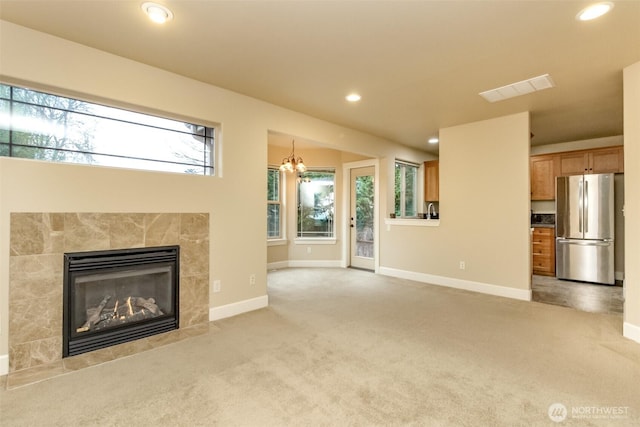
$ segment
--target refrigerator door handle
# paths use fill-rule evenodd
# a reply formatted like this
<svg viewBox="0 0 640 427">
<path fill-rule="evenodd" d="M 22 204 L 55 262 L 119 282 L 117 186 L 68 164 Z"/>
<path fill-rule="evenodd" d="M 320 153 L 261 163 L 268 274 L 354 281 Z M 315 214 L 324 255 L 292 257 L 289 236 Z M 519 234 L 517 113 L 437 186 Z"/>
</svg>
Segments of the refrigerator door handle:
<svg viewBox="0 0 640 427">
<path fill-rule="evenodd" d="M 585 233 L 588 233 L 588 226 L 589 222 L 588 218 L 589 204 L 589 193 L 588 182 L 585 178 L 584 185 L 585 186 L 584 193 L 584 229 Z"/>
<path fill-rule="evenodd" d="M 583 232 L 583 213 L 584 209 L 583 200 L 584 196 L 583 189 L 583 182 L 581 179 L 578 184 L 578 232 L 581 233 Z"/>
<path fill-rule="evenodd" d="M 609 246 L 613 241 L 614 240 L 608 239 L 597 241 L 576 240 L 564 239 L 557 239 L 557 242 L 563 244 L 570 244 L 584 246 Z"/>
</svg>

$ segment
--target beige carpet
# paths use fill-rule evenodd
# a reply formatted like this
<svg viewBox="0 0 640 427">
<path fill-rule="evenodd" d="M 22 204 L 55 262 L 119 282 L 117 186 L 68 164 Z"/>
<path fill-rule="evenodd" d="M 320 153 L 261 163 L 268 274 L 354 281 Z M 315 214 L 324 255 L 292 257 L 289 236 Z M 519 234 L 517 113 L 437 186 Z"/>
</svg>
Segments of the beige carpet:
<svg viewBox="0 0 640 427">
<path fill-rule="evenodd" d="M 568 308 L 511 300 L 374 275 L 365 271 L 336 269 L 288 269 L 269 273 L 270 307 L 214 323 L 210 333 L 167 346 L 13 390 L 0 390 L 0 426 L 86 425 L 125 426 L 140 425 L 203 426 L 398 425 L 457 426 L 639 425 L 640 417 L 640 344 L 622 338 L 622 316 L 581 312 Z M 561 402 L 568 412 L 565 422 L 554 424 L 548 415 L 549 406 Z"/>
</svg>

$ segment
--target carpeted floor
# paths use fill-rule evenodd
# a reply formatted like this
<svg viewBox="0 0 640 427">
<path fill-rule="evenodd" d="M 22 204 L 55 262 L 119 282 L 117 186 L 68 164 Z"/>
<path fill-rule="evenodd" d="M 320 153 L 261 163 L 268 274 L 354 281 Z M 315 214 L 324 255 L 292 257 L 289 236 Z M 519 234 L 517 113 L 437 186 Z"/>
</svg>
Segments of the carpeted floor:
<svg viewBox="0 0 640 427">
<path fill-rule="evenodd" d="M 0 383 L 0 426 L 98 425 L 111 426 L 149 425 L 194 426 L 408 425 L 457 426 L 639 425 L 640 421 L 640 345 L 621 337 L 622 316 L 588 313 L 562 307 L 512 300 L 375 275 L 366 271 L 337 269 L 288 269 L 268 273 L 270 307 L 214 323 L 209 333 L 143 353 L 8 391 Z M 562 404 L 568 413 L 562 424 L 555 424 L 548 415 L 552 404 Z"/>
</svg>

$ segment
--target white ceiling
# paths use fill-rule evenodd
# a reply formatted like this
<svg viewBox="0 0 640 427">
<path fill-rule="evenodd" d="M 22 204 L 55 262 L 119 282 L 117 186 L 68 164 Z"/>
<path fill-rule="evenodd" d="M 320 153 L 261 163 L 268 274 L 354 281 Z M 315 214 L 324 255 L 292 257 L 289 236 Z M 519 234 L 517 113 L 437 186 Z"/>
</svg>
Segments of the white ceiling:
<svg viewBox="0 0 640 427">
<path fill-rule="evenodd" d="M 640 60 L 640 0 L 616 1 L 613 11 L 596 21 L 579 22 L 574 17 L 589 1 L 399 1 L 243 1 L 159 0 L 173 11 L 175 18 L 163 26 L 151 23 L 140 10 L 141 1 L 0 0 L 0 18 L 295 110 L 405 144 L 427 150 L 434 150 L 426 141 L 441 128 L 528 110 L 532 113 L 532 146 L 622 134 L 622 68 Z M 556 84 L 555 88 L 491 104 L 477 93 L 549 72 Z M 351 91 L 360 92 L 363 101 L 349 105 L 343 98 Z"/>
</svg>

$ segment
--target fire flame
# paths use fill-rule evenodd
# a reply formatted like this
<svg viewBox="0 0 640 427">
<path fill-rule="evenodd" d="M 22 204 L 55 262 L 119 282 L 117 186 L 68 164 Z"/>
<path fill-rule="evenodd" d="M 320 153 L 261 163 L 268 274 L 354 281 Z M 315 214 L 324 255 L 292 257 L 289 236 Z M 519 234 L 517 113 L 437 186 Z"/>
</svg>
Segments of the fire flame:
<svg viewBox="0 0 640 427">
<path fill-rule="evenodd" d="M 127 304 L 129 312 L 130 317 L 131 316 L 133 315 L 133 311 L 131 303 L 131 296 L 129 296 L 127 300 Z"/>
</svg>

